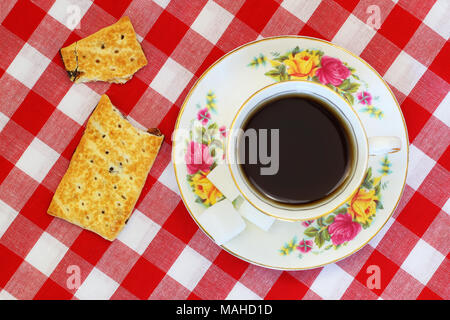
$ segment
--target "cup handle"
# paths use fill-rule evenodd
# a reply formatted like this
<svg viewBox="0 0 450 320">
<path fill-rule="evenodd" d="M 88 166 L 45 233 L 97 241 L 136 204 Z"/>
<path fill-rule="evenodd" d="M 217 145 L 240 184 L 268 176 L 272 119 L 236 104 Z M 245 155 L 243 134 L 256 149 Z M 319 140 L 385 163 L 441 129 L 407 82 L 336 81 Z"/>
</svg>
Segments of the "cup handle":
<svg viewBox="0 0 450 320">
<path fill-rule="evenodd" d="M 368 139 L 369 149 L 369 155 L 371 156 L 397 152 L 401 150 L 401 142 L 400 138 L 393 136 L 377 136 L 375 137 L 371 137 Z"/>
</svg>

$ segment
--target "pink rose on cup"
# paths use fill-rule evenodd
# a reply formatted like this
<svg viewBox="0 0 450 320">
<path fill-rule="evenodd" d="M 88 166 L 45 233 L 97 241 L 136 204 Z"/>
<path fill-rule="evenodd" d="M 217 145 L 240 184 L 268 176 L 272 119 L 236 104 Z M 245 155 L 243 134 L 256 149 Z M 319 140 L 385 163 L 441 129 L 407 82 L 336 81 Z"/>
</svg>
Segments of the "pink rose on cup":
<svg viewBox="0 0 450 320">
<path fill-rule="evenodd" d="M 188 146 L 185 158 L 188 174 L 194 174 L 198 172 L 198 171 L 207 172 L 210 168 L 213 162 L 213 159 L 210 154 L 209 149 L 207 145 L 196 143 L 198 142 L 191 141 Z"/>
<path fill-rule="evenodd" d="M 330 235 L 332 241 L 334 245 L 338 245 L 351 240 L 355 238 L 357 234 L 361 231 L 361 225 L 358 223 L 353 221 L 351 216 L 348 212 L 347 214 L 340 214 L 336 215 L 333 223 L 328 227 L 328 231 Z"/>
<path fill-rule="evenodd" d="M 211 118 L 210 112 L 209 114 L 207 107 L 199 111 L 197 115 L 197 119 L 204 125 L 206 125 Z"/>
<path fill-rule="evenodd" d="M 345 79 L 349 77 L 351 73 L 349 69 L 338 59 L 331 57 L 327 56 L 323 56 L 321 60 L 321 68 L 318 69 L 316 73 L 320 82 L 323 84 L 331 84 L 335 86 L 339 86 Z"/>
</svg>

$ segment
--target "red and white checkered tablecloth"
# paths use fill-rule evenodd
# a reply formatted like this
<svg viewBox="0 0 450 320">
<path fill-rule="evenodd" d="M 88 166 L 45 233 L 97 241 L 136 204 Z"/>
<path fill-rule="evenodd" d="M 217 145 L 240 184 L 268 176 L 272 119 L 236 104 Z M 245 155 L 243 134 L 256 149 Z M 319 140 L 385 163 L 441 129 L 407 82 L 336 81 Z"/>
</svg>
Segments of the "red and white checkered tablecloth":
<svg viewBox="0 0 450 320">
<path fill-rule="evenodd" d="M 450 199 L 450 130 L 450 44 L 450 0 L 154 0 L 91 1 L 87 0 L 1 0 L 0 9 L 0 299 L 90 299 L 326 299 L 449 299 Z M 119 109 L 146 127 L 157 127 L 170 138 L 181 105 L 189 89 L 207 67 L 229 50 L 256 38 L 285 34 L 307 35 L 333 41 L 353 51 L 371 64 L 387 80 L 401 105 L 409 131 L 410 145 L 409 173 L 403 197 L 396 211 L 379 236 L 354 255 L 337 263 L 307 271 L 285 272 L 266 269 L 243 262 L 224 251 L 205 236 L 190 217 L 178 193 L 171 163 L 171 140 L 166 139 L 128 226 L 132 233 L 124 231 L 116 241 L 109 242 L 92 233 L 46 214 L 47 208 L 83 132 L 83 124 L 102 93 L 107 93 Z M 150 63 L 125 85 L 112 85 L 105 83 L 74 84 L 70 82 L 59 55 L 59 49 L 118 20 L 123 14 L 130 17 Z M 370 274 L 366 271 L 369 265 L 379 265 L 381 272 L 381 288 L 369 289 L 366 284 Z M 382 26 L 377 30 L 360 27 L 378 10 Z M 80 28 L 69 29 L 71 18 L 81 16 Z M 74 275 L 81 273 L 81 285 L 77 290 Z"/>
</svg>

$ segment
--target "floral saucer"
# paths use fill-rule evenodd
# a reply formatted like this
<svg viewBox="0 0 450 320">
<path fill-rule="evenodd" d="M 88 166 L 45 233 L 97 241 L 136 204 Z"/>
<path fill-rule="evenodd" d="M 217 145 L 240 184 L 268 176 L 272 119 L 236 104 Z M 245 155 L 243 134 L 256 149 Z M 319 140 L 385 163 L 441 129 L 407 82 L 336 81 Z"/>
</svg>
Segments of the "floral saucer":
<svg viewBox="0 0 450 320">
<path fill-rule="evenodd" d="M 369 168 L 363 183 L 352 199 L 332 212 L 315 220 L 299 222 L 289 222 L 277 220 L 267 232 L 248 222 L 245 230 L 222 247 L 232 254 L 248 262 L 270 268 L 288 270 L 297 270 L 314 268 L 338 261 L 354 253 L 370 241 L 382 228 L 392 214 L 402 194 L 406 178 L 408 159 L 408 140 L 406 126 L 398 103 L 388 86 L 376 71 L 360 58 L 345 49 L 326 41 L 314 38 L 293 36 L 281 36 L 255 41 L 244 45 L 230 52 L 213 64 L 199 79 L 190 91 L 179 114 L 175 129 L 189 132 L 187 140 L 173 142 L 173 160 L 176 178 L 184 203 L 192 217 L 208 236 L 208 231 L 196 220 L 204 210 L 224 197 L 206 177 L 224 155 L 224 138 L 235 114 L 244 101 L 256 91 L 272 83 L 296 79 L 309 80 L 326 85 L 348 100 L 360 117 L 368 136 L 398 136 L 402 141 L 402 151 L 386 156 L 374 156 L 369 158 Z M 204 151 L 203 161 L 194 165 L 175 161 L 175 155 L 183 154 L 185 159 L 190 159 L 194 149 Z M 201 134 L 196 134 L 193 130 L 202 130 Z"/>
</svg>

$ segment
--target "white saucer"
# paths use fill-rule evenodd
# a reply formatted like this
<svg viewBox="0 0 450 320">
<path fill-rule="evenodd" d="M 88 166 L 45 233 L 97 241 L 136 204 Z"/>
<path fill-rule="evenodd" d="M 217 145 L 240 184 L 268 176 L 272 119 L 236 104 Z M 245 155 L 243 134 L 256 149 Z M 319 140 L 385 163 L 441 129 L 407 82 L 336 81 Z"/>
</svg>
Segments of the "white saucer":
<svg viewBox="0 0 450 320">
<path fill-rule="evenodd" d="M 179 114 L 175 129 L 191 130 L 193 121 L 201 121 L 209 137 L 203 142 L 212 156 L 204 164 L 188 169 L 186 165 L 173 160 L 176 178 L 184 203 L 193 218 L 208 236 L 208 232 L 196 219 L 210 204 L 222 199 L 221 195 L 203 175 L 223 153 L 224 147 L 218 143 L 221 135 L 225 132 L 242 103 L 254 92 L 276 81 L 293 79 L 301 73 L 311 81 L 323 81 L 348 99 L 360 116 L 368 136 L 398 136 L 402 141 L 402 151 L 386 156 L 369 157 L 369 174 L 360 190 L 352 200 L 332 213 L 313 221 L 295 222 L 276 221 L 267 233 L 248 222 L 245 231 L 221 247 L 234 255 L 251 263 L 274 269 L 297 270 L 319 267 L 351 255 L 370 241 L 381 229 L 392 214 L 402 194 L 406 178 L 408 159 L 408 140 L 406 126 L 399 106 L 389 87 L 375 70 L 359 57 L 340 47 L 320 39 L 292 36 L 281 36 L 248 43 L 230 52 L 213 64 L 199 79 L 190 91 Z M 185 154 L 189 141 L 173 142 L 173 155 Z M 336 77 L 336 68 L 342 68 L 341 62 L 352 72 L 346 81 Z M 308 60 L 322 61 L 325 55 L 328 62 L 323 64 L 306 65 Z M 320 79 L 314 69 L 323 68 Z M 299 69 L 294 71 L 294 64 Z"/>
</svg>

